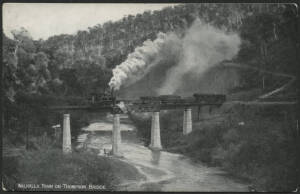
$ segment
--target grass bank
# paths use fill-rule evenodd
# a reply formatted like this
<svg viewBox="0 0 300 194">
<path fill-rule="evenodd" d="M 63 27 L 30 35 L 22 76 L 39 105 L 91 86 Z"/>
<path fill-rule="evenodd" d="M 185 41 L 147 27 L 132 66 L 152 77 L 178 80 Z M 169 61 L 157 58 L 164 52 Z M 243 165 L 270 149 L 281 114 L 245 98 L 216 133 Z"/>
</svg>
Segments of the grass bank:
<svg viewBox="0 0 300 194">
<path fill-rule="evenodd" d="M 193 111 L 194 115 L 193 132 L 185 137 L 182 133 L 182 112 L 175 111 L 163 113 L 163 111 L 160 116 L 162 145 L 167 150 L 173 152 L 181 153 L 188 156 L 195 162 L 200 161 L 205 163 L 210 166 L 220 166 L 236 177 L 248 179 L 258 191 L 293 191 L 297 186 L 297 176 L 299 176 L 297 161 L 298 154 L 297 147 L 297 132 L 295 120 L 296 107 L 283 107 L 277 106 L 263 107 L 236 105 L 232 106 L 222 107 L 219 113 L 221 115 L 218 119 L 214 119 L 198 122 L 195 115 L 196 111 Z M 144 144 L 149 144 L 151 127 L 151 119 L 148 115 L 132 114 L 131 117 L 139 130 L 138 134 L 147 140 Z"/>
<path fill-rule="evenodd" d="M 139 180 L 141 177 L 136 169 L 128 164 L 113 158 L 102 157 L 89 153 L 80 153 L 74 152 L 71 154 L 63 155 L 60 149 L 44 149 L 36 151 L 27 151 L 17 157 L 3 157 L 3 185 L 6 190 L 16 190 L 16 183 L 31 184 L 58 184 L 81 185 L 104 185 L 106 190 L 115 190 L 118 184 L 125 180 Z"/>
</svg>

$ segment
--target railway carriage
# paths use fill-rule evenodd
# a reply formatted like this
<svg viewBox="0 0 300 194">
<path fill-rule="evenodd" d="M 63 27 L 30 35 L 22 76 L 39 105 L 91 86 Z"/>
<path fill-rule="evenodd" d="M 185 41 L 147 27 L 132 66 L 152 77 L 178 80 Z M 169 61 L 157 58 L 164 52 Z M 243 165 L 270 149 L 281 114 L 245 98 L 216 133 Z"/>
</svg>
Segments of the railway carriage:
<svg viewBox="0 0 300 194">
<path fill-rule="evenodd" d="M 180 96 L 172 95 L 161 95 L 159 96 L 146 96 L 140 97 L 140 100 L 142 104 L 165 104 L 178 103 L 182 102 L 182 100 Z"/>
<path fill-rule="evenodd" d="M 200 103 L 212 103 L 219 104 L 217 103 L 221 104 L 225 102 L 226 100 L 226 95 L 222 94 L 202 94 L 196 93 L 193 95 L 195 99 L 195 102 Z"/>
</svg>

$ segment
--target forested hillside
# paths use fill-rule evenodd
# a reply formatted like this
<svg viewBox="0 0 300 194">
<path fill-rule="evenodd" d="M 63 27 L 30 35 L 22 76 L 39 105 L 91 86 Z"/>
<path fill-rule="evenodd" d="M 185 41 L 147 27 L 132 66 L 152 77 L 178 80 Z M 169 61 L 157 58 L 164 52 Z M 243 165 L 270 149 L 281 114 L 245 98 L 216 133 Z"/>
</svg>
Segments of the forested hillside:
<svg viewBox="0 0 300 194">
<path fill-rule="evenodd" d="M 102 25 L 94 26 L 85 31 L 79 31 L 74 35 L 57 35 L 44 40 L 32 40 L 25 28 L 13 32 L 14 39 L 9 39 L 3 34 L 4 65 L 7 96 L 11 99 L 16 92 L 23 89 L 32 93 L 53 93 L 57 95 L 75 95 L 86 96 L 91 92 L 104 90 L 111 76 L 111 69 L 126 59 L 127 55 L 147 39 L 154 40 L 158 32 L 165 32 L 174 31 L 179 34 L 184 33 L 184 29 L 188 28 L 197 17 L 211 24 L 227 31 L 238 31 L 243 40 L 238 60 L 256 66 L 265 66 L 265 68 L 274 69 L 291 73 L 295 72 L 295 51 L 293 43 L 296 36 L 289 25 L 293 25 L 292 21 L 293 15 L 293 8 L 280 4 L 261 5 L 235 4 L 187 4 L 166 8 L 161 11 L 147 12 L 135 16 L 129 15 L 116 22 L 107 22 Z M 278 47 L 285 47 L 284 52 L 279 51 Z"/>
</svg>

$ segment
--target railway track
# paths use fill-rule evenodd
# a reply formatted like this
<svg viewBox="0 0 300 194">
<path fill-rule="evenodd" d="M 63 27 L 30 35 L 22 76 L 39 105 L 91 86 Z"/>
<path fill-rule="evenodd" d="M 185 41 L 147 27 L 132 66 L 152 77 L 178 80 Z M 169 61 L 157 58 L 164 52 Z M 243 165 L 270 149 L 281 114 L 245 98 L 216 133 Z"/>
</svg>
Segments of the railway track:
<svg viewBox="0 0 300 194">
<path fill-rule="evenodd" d="M 264 70 L 254 67 L 246 65 L 242 65 L 235 63 L 229 62 L 227 62 L 222 64 L 223 66 L 227 66 L 241 68 L 254 70 L 259 72 L 273 75 L 278 76 L 290 78 L 290 80 L 285 84 L 280 87 L 277 88 L 273 90 L 257 97 L 259 98 L 256 101 L 263 99 L 265 99 L 273 95 L 282 91 L 292 84 L 296 81 L 296 76 L 291 75 L 283 73 L 268 71 L 269 70 Z M 287 104 L 287 102 L 281 102 L 283 103 L 277 102 L 271 102 L 269 103 L 278 104 Z"/>
</svg>

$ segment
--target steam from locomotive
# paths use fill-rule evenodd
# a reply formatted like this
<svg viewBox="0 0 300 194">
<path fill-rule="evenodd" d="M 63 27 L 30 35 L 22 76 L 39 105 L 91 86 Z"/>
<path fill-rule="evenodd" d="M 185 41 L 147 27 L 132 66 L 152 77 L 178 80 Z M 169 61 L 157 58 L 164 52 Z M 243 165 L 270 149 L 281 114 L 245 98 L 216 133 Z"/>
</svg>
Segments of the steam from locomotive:
<svg viewBox="0 0 300 194">
<path fill-rule="evenodd" d="M 113 76 L 109 83 L 110 88 L 114 88 L 115 90 L 119 90 L 121 86 L 130 86 L 152 72 L 157 66 L 164 65 L 169 66 L 162 72 L 158 72 L 159 76 L 164 78 L 160 84 L 161 85 L 155 87 L 156 95 L 173 94 L 182 87 L 186 87 L 183 77 L 187 75 L 191 78 L 195 78 L 195 82 L 202 76 L 205 71 L 224 60 L 230 60 L 238 53 L 241 42 L 240 37 L 235 33 L 228 33 L 209 24 L 204 23 L 200 19 L 196 19 L 194 23 L 189 28 L 185 30 L 184 36 L 180 37 L 173 33 L 159 33 L 154 41 L 146 40 L 141 47 L 137 47 L 133 53 L 129 54 L 127 59 L 113 70 Z M 167 61 L 172 56 L 174 60 L 170 66 L 164 63 L 163 61 Z M 174 53 L 178 58 L 174 57 Z M 173 53 L 172 55 L 168 53 Z"/>
<path fill-rule="evenodd" d="M 187 76 L 194 79 L 193 83 L 197 83 L 197 81 L 203 74 L 207 70 L 218 64 L 224 60 L 230 60 L 238 53 L 241 42 L 240 38 L 237 33 L 228 33 L 209 24 L 202 23 L 198 18 L 193 24 L 186 32 L 184 37 L 180 41 L 181 47 L 179 60 L 167 71 L 164 82 L 161 84 L 160 88 L 157 89 L 157 93 L 161 95 L 164 94 L 174 94 L 179 88 L 183 88 L 187 87 L 186 80 L 183 76 Z"/>
<path fill-rule="evenodd" d="M 110 88 L 115 88 L 113 89 L 118 90 L 123 83 L 127 81 L 127 84 L 133 83 L 137 81 L 145 75 L 151 68 L 153 66 L 156 64 L 157 54 L 158 54 L 162 44 L 164 43 L 166 36 L 167 35 L 163 33 L 159 33 L 154 41 L 148 40 L 145 41 L 141 47 L 137 47 L 133 53 L 129 54 L 127 59 L 113 70 L 113 76 L 110 81 L 109 84 Z"/>
</svg>

